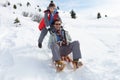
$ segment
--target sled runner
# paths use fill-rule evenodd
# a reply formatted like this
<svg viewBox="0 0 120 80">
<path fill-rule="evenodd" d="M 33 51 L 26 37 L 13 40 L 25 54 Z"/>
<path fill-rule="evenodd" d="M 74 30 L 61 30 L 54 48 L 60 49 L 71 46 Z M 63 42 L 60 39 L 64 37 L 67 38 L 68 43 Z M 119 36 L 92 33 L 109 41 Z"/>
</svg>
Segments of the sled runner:
<svg viewBox="0 0 120 80">
<path fill-rule="evenodd" d="M 70 68 L 74 70 L 74 71 L 83 65 L 83 63 L 79 61 L 74 61 L 68 56 L 62 56 L 60 61 L 58 61 L 54 62 L 55 68 L 56 68 L 56 72 L 60 72 L 63 71 L 66 66 L 72 67 Z M 64 63 L 69 63 L 69 65 L 67 64 Z M 70 64 L 71 62 L 71 66 Z"/>
</svg>

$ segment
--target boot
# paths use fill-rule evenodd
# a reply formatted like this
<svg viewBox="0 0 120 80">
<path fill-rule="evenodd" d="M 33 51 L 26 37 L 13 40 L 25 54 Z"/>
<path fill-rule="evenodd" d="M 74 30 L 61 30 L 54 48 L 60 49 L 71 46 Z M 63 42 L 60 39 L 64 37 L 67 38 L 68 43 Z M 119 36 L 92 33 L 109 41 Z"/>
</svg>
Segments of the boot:
<svg viewBox="0 0 120 80">
<path fill-rule="evenodd" d="M 55 61 L 56 72 L 57 71 L 58 72 L 62 71 L 65 67 L 65 65 L 63 61 L 59 60 L 60 61 Z"/>
<path fill-rule="evenodd" d="M 41 48 L 42 48 L 42 43 L 38 43 L 38 47 Z"/>
<path fill-rule="evenodd" d="M 73 62 L 73 69 L 75 70 L 82 66 L 84 64 L 82 62 L 77 59 L 74 59 Z"/>
</svg>

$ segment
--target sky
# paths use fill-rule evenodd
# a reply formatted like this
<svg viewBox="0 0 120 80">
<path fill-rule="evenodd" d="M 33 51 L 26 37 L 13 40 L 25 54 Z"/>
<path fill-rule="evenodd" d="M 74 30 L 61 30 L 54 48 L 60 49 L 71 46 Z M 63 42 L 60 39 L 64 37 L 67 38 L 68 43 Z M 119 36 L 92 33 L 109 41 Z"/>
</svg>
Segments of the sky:
<svg viewBox="0 0 120 80">
<path fill-rule="evenodd" d="M 89 10 L 98 12 L 104 12 L 106 14 L 115 15 L 119 15 L 120 13 L 118 10 L 120 9 L 119 2 L 119 0 L 53 0 L 57 7 L 58 5 L 60 9 L 60 10 L 64 11 L 69 12 L 73 9 L 75 12 L 80 13 L 84 11 L 86 11 L 88 14 Z M 40 5 L 40 8 L 44 10 L 46 9 L 49 4 L 51 0 L 27 0 L 24 2 L 23 2 L 20 0 L 15 0 L 17 1 L 11 0 L 8 1 L 14 1 L 14 3 L 19 2 L 25 3 L 25 5 L 27 1 L 33 2 L 31 3 L 33 4 L 37 2 L 38 5 Z M 2 2 L 5 2 L 5 0 L 0 0 L 0 4 Z"/>
<path fill-rule="evenodd" d="M 86 8 L 90 7 L 88 8 L 90 8 L 97 5 L 99 6 L 100 4 L 99 3 L 103 4 L 102 3 L 107 1 L 105 0 L 98 0 L 100 1 L 93 0 L 86 0 L 88 1 L 84 0 L 58 0 L 60 1 L 56 0 L 52 0 L 59 6 L 61 6 L 59 7 L 63 10 L 69 10 L 73 9 L 78 10 Z M 66 5 L 67 3 L 67 7 Z M 91 3 L 92 2 L 94 3 Z M 74 4 L 73 5 L 73 3 L 74 3 Z"/>
<path fill-rule="evenodd" d="M 110 12 L 114 11 L 112 12 L 116 12 L 117 11 L 118 13 L 119 5 L 119 0 L 53 0 L 57 6 L 59 6 L 60 9 L 64 11 L 71 11 L 72 9 L 76 12 L 79 12 L 84 11 L 90 9 L 92 10 L 93 8 L 95 12 L 95 10 L 98 11 L 104 11 L 102 10 L 106 11 L 105 10 Z M 52 0 L 48 0 L 50 1 Z M 111 4 L 111 8 L 110 6 Z"/>
</svg>

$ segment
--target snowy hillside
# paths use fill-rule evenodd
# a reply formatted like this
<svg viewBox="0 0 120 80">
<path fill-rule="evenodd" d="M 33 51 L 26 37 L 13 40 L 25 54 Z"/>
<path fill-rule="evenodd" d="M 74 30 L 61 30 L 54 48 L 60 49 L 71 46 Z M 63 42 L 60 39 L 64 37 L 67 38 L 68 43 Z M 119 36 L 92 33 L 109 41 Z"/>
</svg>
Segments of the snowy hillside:
<svg viewBox="0 0 120 80">
<path fill-rule="evenodd" d="M 62 72 L 58 73 L 56 73 L 54 67 L 52 66 L 51 59 L 51 52 L 47 47 L 48 40 L 49 34 L 45 37 L 45 39 L 43 43 L 43 48 L 41 49 L 38 48 L 38 38 L 40 34 L 40 32 L 38 29 L 38 23 L 32 20 L 32 17 L 29 15 L 28 17 L 24 17 L 22 13 L 24 11 L 26 11 L 32 14 L 38 14 L 42 15 L 44 10 L 49 2 L 49 0 L 47 0 L 39 2 L 39 0 L 37 0 L 6 0 L 11 2 L 10 6 L 4 7 L 2 6 L 7 2 L 4 0 L 0 0 L 0 54 L 0 80 L 120 80 L 120 63 L 119 65 L 120 58 L 119 60 L 120 54 L 120 25 L 119 21 L 120 19 L 120 15 L 116 13 L 115 12 L 114 8 L 119 5 L 116 4 L 116 6 L 111 6 L 112 3 L 118 0 L 110 0 L 109 4 L 103 6 L 101 7 L 98 6 L 93 9 L 94 8 L 86 8 L 85 10 L 79 11 L 81 13 L 77 13 L 77 19 L 71 19 L 69 12 L 60 11 L 60 15 L 63 21 L 64 28 L 70 33 L 73 41 L 76 40 L 80 41 L 80 48 L 82 52 L 82 59 L 84 66 L 75 71 L 72 70 L 67 68 Z M 102 13 L 102 18 L 98 19 L 96 19 L 96 15 L 99 8 L 100 9 Z M 111 10 L 109 10 L 110 14 L 106 14 L 108 15 L 108 17 L 104 17 L 107 11 L 103 10 L 102 9 L 103 7 L 107 9 L 111 7 Z M 14 20 L 15 20 L 17 16 L 20 21 L 20 24 L 14 24 Z M 29 7 L 26 6 L 27 1 L 31 2 L 31 6 Z M 40 7 L 42 11 L 43 12 L 38 12 L 38 6 L 37 8 L 38 3 Z M 17 4 L 17 9 L 13 9 L 13 4 Z M 22 7 L 18 6 L 18 3 L 22 3 Z M 120 2 L 119 0 L 118 3 Z"/>
</svg>

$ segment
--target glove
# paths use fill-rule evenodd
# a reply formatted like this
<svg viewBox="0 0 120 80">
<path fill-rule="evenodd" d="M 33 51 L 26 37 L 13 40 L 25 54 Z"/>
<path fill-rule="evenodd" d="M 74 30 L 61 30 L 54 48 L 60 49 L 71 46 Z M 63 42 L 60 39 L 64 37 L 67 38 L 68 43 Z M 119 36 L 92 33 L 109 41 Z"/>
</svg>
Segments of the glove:
<svg viewBox="0 0 120 80">
<path fill-rule="evenodd" d="M 67 43 L 64 39 L 62 42 L 62 46 L 66 46 L 67 44 Z"/>
<path fill-rule="evenodd" d="M 64 39 L 63 41 L 59 41 L 56 43 L 60 46 L 66 46 L 67 44 L 67 43 Z"/>
<path fill-rule="evenodd" d="M 50 26 L 46 26 L 46 29 L 49 30 L 50 28 Z"/>
</svg>

